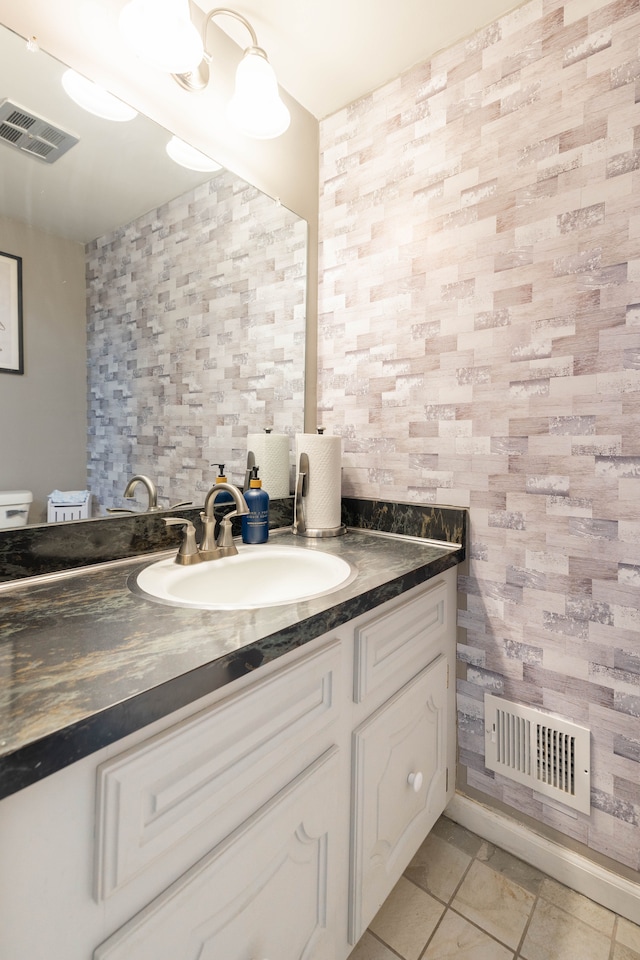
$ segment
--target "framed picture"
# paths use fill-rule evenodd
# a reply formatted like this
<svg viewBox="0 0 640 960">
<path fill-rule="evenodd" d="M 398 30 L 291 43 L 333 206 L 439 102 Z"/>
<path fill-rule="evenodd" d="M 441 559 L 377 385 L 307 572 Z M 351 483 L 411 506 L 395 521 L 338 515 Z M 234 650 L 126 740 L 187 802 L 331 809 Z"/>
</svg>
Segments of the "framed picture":
<svg viewBox="0 0 640 960">
<path fill-rule="evenodd" d="M 0 373 L 24 374 L 23 350 L 22 293 L 22 258 L 0 251 Z"/>
</svg>

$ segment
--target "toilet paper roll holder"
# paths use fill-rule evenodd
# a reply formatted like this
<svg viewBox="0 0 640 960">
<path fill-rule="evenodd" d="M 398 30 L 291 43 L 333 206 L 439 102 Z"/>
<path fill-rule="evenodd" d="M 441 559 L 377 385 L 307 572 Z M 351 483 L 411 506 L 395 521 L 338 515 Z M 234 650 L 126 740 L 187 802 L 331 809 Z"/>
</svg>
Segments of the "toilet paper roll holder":
<svg viewBox="0 0 640 960">
<path fill-rule="evenodd" d="M 294 502 L 294 521 L 292 530 L 293 534 L 310 538 L 326 538 L 344 535 L 348 530 L 344 524 L 333 528 L 315 529 L 307 528 L 303 500 L 308 488 L 309 466 L 309 459 L 307 454 L 303 452 L 300 456 L 298 473 L 296 479 Z"/>
</svg>

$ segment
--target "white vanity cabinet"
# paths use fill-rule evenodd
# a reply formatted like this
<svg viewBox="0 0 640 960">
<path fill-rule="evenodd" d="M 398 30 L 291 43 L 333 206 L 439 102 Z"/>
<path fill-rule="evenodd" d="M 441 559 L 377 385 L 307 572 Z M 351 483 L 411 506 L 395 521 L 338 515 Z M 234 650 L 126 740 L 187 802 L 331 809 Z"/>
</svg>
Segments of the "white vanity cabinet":
<svg viewBox="0 0 640 960">
<path fill-rule="evenodd" d="M 345 960 L 452 795 L 455 764 L 455 567 L 219 690 L 214 694 L 0 802 L 0 955 L 4 959 L 95 960 Z"/>
<path fill-rule="evenodd" d="M 338 854 L 338 750 L 343 651 L 339 640 L 331 637 L 321 645 L 254 684 L 98 766 L 96 899 L 126 899 L 130 883 L 161 875 L 165 883 L 180 874 L 165 890 L 95 951 L 94 960 L 174 960 L 179 957 L 240 959 L 270 957 L 293 960 L 304 957 L 335 958 L 335 929 L 328 923 L 334 891 L 329 872 Z"/>
<path fill-rule="evenodd" d="M 304 957 L 333 960 L 335 954 L 335 931 L 328 923 L 336 908 L 330 901 L 334 893 L 329 874 L 332 858 L 336 857 L 336 819 L 337 799 L 333 785 L 337 770 L 336 748 L 329 751 L 260 809 L 141 912 L 95 951 L 94 960 L 175 960 L 182 957 L 203 960 L 248 960 L 275 957 L 279 960 L 300 960 Z"/>
<path fill-rule="evenodd" d="M 354 630 L 354 700 L 359 703 L 354 712 L 351 752 L 351 852 L 349 898 L 349 943 L 357 942 L 446 805 L 452 793 L 455 769 L 455 697 L 453 674 L 455 661 L 453 581 L 447 574 L 407 594 L 400 600 L 364 617 Z"/>
</svg>

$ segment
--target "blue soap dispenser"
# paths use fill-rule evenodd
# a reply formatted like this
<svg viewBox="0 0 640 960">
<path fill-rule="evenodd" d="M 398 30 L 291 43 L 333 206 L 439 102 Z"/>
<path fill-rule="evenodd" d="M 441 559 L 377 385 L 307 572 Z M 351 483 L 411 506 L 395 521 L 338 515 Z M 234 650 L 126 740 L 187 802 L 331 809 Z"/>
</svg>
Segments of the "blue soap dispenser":
<svg viewBox="0 0 640 960">
<path fill-rule="evenodd" d="M 223 505 L 234 503 L 232 495 L 228 492 L 223 490 L 216 496 L 216 505 Z M 218 466 L 218 475 L 215 479 L 215 483 L 227 483 L 227 478 L 224 472 L 225 468 L 224 463 L 212 464 L 212 466 Z"/>
<path fill-rule="evenodd" d="M 269 495 L 262 487 L 262 482 L 258 475 L 258 466 L 252 466 L 249 488 L 243 493 L 250 513 L 242 516 L 242 541 L 247 544 L 259 544 L 267 542 L 269 529 L 268 525 L 269 513 Z"/>
</svg>

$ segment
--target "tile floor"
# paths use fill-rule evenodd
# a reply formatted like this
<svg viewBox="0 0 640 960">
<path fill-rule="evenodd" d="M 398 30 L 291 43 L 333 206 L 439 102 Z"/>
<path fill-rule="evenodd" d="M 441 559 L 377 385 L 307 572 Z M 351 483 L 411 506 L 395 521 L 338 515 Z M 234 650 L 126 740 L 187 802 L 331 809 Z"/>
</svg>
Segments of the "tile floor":
<svg viewBox="0 0 640 960">
<path fill-rule="evenodd" d="M 429 835 L 348 960 L 527 960 L 640 960 L 640 927 L 585 898 L 442 816 Z"/>
</svg>

